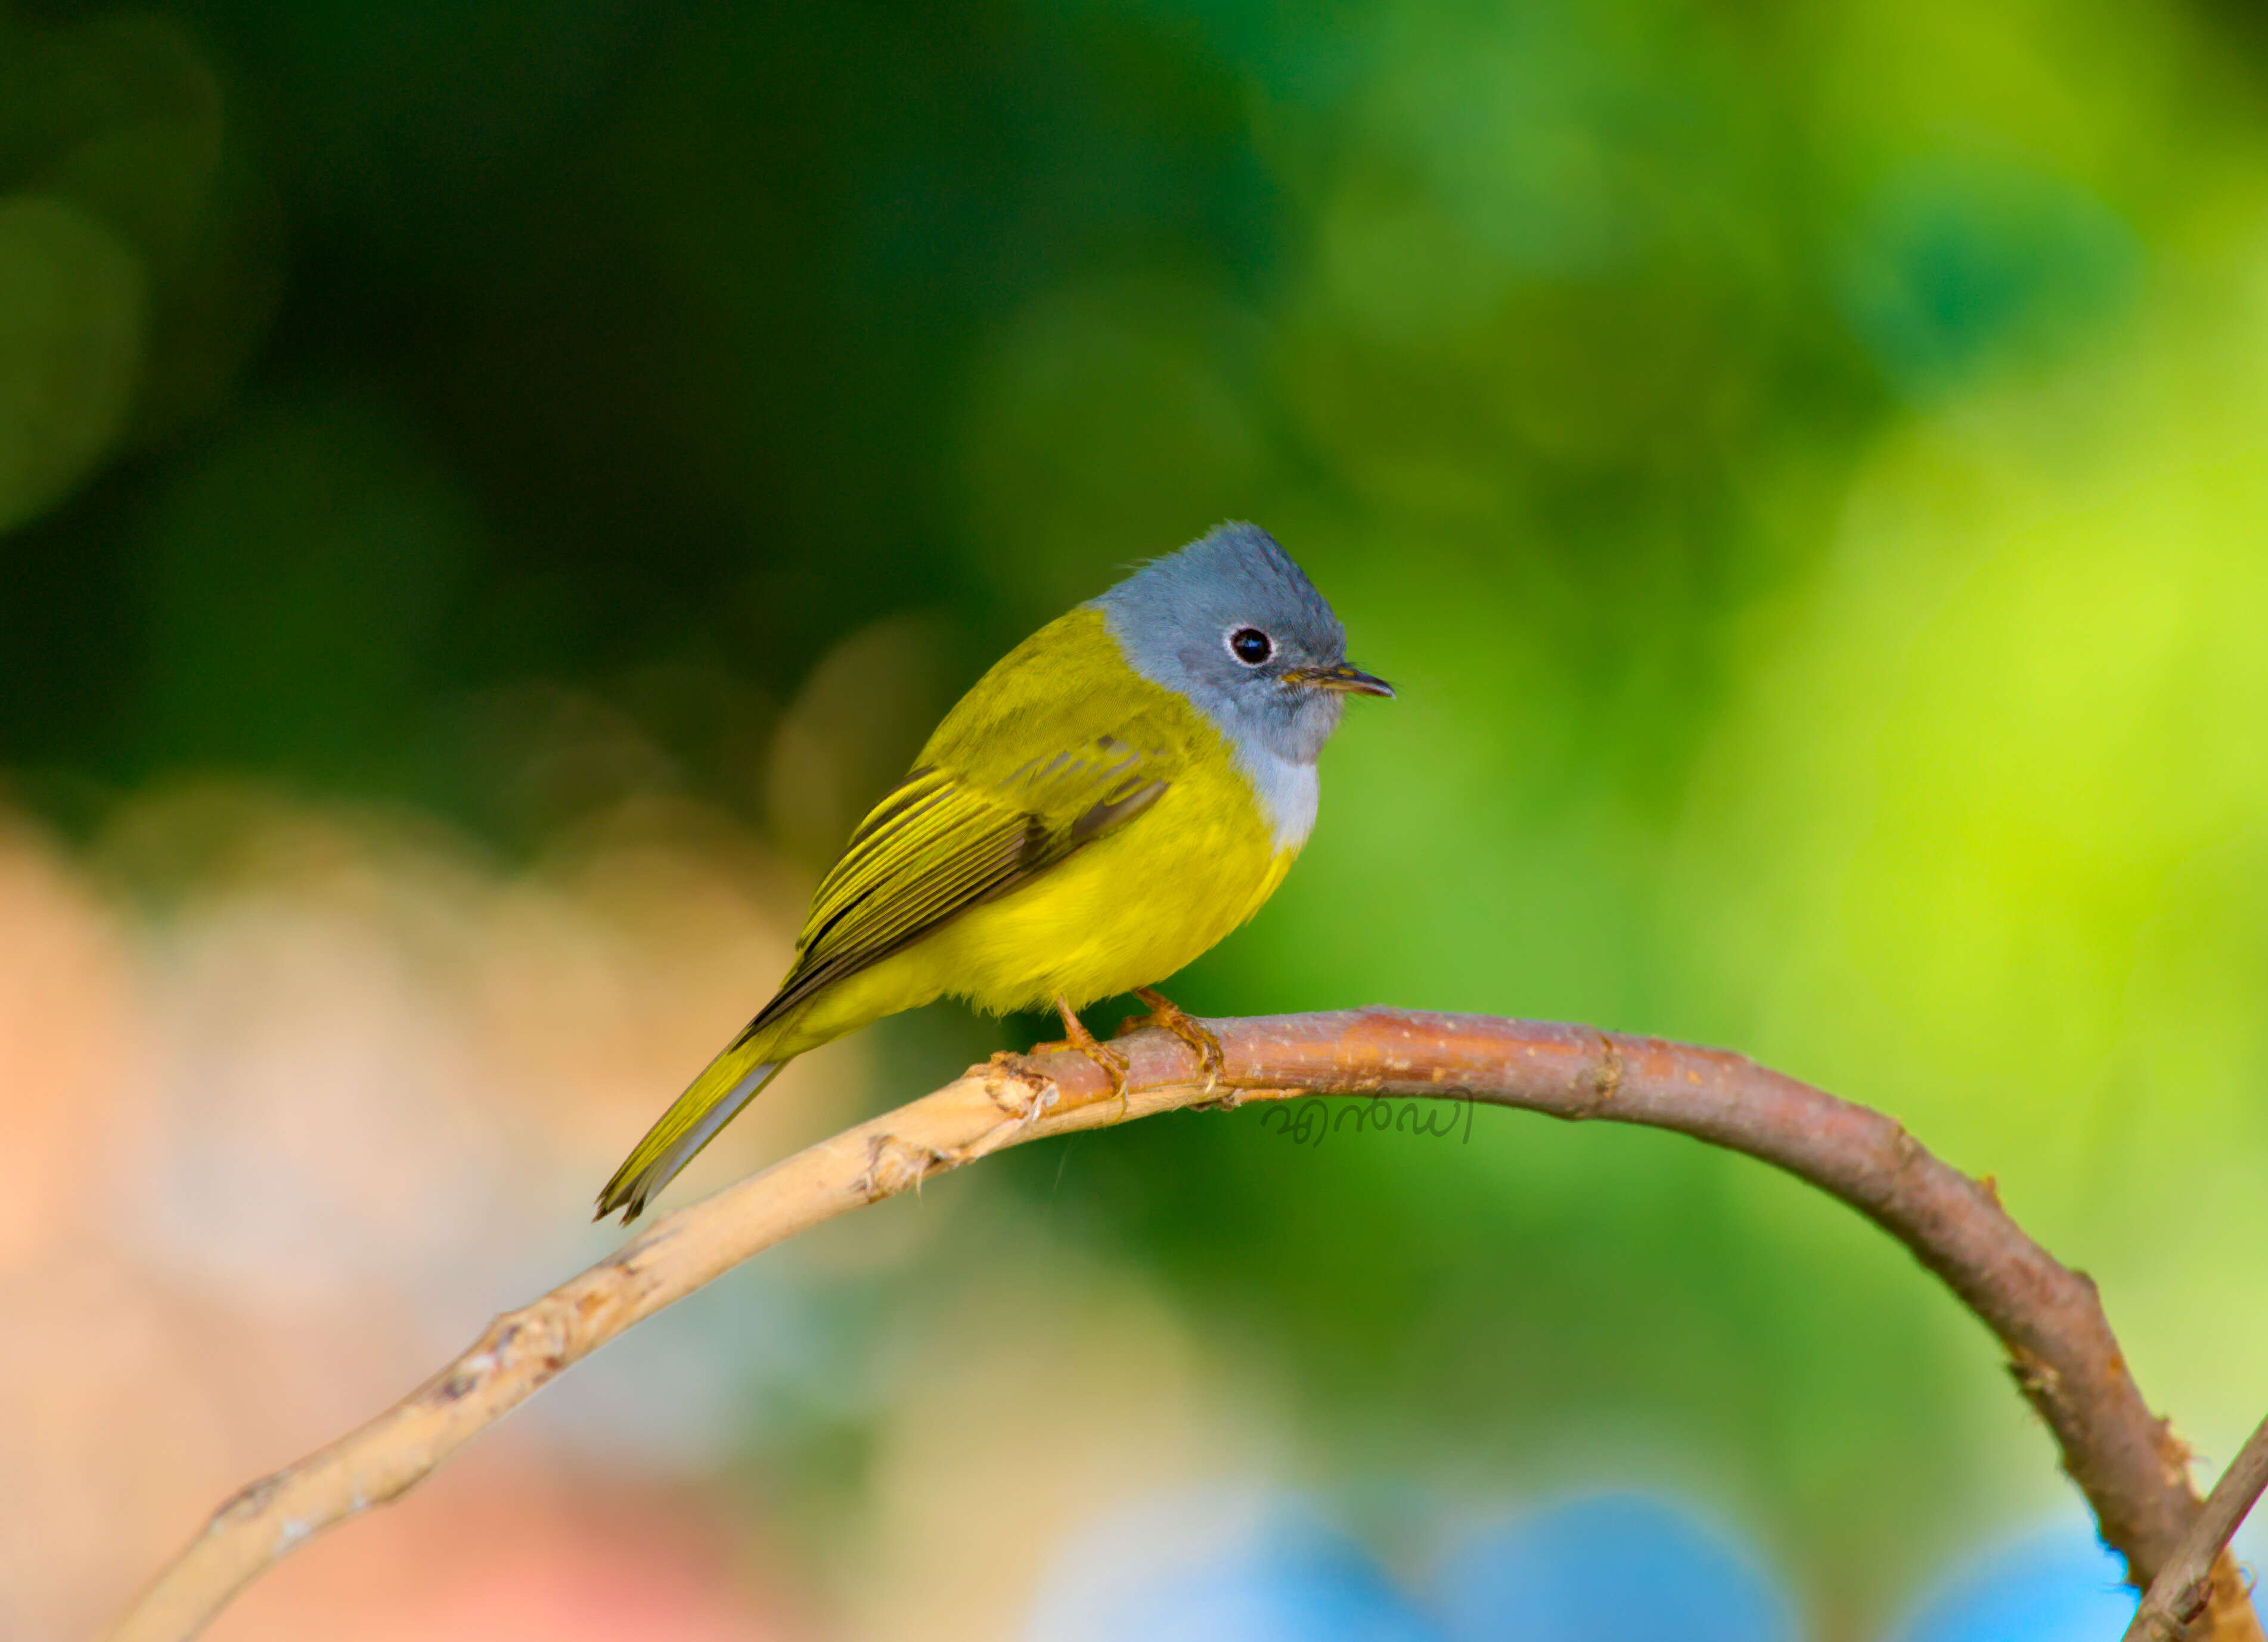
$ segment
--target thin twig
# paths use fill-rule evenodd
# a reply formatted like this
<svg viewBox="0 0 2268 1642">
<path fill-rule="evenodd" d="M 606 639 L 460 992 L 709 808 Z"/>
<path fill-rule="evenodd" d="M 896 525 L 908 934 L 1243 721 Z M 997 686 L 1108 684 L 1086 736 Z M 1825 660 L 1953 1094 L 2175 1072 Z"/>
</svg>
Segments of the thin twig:
<svg viewBox="0 0 2268 1642">
<path fill-rule="evenodd" d="M 2191 1626 L 2212 1606 L 2218 1609 L 2233 1601 L 2250 1608 L 2242 1577 L 2228 1550 L 2229 1543 L 2268 1483 L 2268 1419 L 2264 1419 L 2214 1485 L 2177 1549 L 2152 1581 L 2124 1642 L 2183 1642 Z"/>
<path fill-rule="evenodd" d="M 1207 1023 L 1225 1049 L 1227 1096 L 1198 1082 L 1194 1053 L 1170 1034 L 1151 1029 L 1119 1041 L 1132 1062 L 1123 1101 L 1094 1063 L 1073 1052 L 987 1066 L 660 1219 L 619 1251 L 532 1304 L 498 1318 L 468 1351 L 379 1418 L 233 1497 L 110 1633 L 114 1642 L 174 1642 L 193 1635 L 248 1581 L 306 1538 L 412 1486 L 448 1454 L 580 1357 L 768 1246 L 1012 1144 L 1197 1105 L 1323 1093 L 1466 1097 L 1571 1119 L 1602 1119 L 1669 1129 L 1769 1161 L 1839 1197 L 1895 1235 L 2002 1340 L 2020 1388 L 2049 1425 L 2070 1474 L 2139 1589 L 2171 1562 L 2199 1507 L 2187 1476 L 2187 1453 L 2148 1410 L 2125 1366 L 2090 1280 L 2059 1265 L 2004 1214 L 1992 1189 L 1931 1157 L 1895 1122 L 1725 1052 L 1563 1025 L 1377 1009 Z M 2216 1608 L 2213 1642 L 2264 1642 L 2259 1625 L 2242 1599 Z"/>
</svg>

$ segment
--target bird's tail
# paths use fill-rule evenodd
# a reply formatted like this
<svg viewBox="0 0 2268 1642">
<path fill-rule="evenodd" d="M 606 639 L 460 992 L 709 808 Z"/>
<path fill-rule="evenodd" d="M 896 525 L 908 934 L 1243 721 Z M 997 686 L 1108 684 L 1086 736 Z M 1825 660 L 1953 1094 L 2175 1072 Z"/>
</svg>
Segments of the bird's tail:
<svg viewBox="0 0 2268 1642">
<path fill-rule="evenodd" d="M 744 1038 L 718 1056 L 659 1119 L 616 1171 L 599 1197 L 596 1219 L 622 1210 L 625 1226 L 637 1218 L 650 1201 L 785 1064 L 784 1060 L 760 1061 L 761 1048 Z"/>
</svg>

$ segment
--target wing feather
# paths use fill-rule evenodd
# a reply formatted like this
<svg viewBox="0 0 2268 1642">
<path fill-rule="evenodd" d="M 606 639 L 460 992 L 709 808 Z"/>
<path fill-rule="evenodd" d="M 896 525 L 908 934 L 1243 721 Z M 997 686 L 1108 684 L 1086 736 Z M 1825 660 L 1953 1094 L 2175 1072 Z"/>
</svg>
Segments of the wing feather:
<svg viewBox="0 0 2268 1642">
<path fill-rule="evenodd" d="M 1026 764 L 998 784 L 978 783 L 947 769 L 917 767 L 869 813 L 815 895 L 792 968 L 777 992 L 740 1036 L 744 1041 L 821 988 L 884 959 L 966 909 L 1019 887 L 1079 848 L 1135 818 L 1167 791 L 1170 755 L 1142 751 L 1109 734 L 1072 750 Z"/>
</svg>

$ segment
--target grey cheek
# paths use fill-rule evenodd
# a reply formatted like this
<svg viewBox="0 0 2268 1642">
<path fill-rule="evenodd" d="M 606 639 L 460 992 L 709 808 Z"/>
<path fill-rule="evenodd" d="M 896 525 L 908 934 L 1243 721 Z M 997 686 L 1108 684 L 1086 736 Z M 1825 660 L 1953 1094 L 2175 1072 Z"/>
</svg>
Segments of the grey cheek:
<svg viewBox="0 0 2268 1642">
<path fill-rule="evenodd" d="M 1235 674 L 1235 665 L 1224 650 L 1200 644 L 1185 644 L 1179 652 L 1177 659 L 1186 676 L 1219 686 L 1228 681 Z"/>
</svg>

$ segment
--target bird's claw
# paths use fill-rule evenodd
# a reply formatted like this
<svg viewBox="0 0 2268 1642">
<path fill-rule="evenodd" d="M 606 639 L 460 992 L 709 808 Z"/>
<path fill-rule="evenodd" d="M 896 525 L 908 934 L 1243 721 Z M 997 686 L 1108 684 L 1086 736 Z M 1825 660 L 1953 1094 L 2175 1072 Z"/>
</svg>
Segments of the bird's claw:
<svg viewBox="0 0 2268 1642">
<path fill-rule="evenodd" d="M 1087 1042 L 1073 1046 L 1102 1069 L 1111 1084 L 1113 1096 L 1123 1108 L 1127 1104 L 1130 1057 L 1100 1042 L 1090 1039 Z"/>
<path fill-rule="evenodd" d="M 1078 1051 L 1102 1070 L 1110 1083 L 1112 1094 L 1123 1108 L 1127 1105 L 1130 1057 L 1095 1038 L 1076 1013 L 1059 999 L 1057 1006 L 1066 1030 L 1065 1039 L 1034 1046 L 1034 1051 L 1070 1049 Z"/>
<path fill-rule="evenodd" d="M 1216 1089 L 1226 1071 L 1226 1054 L 1217 1037 L 1196 1017 L 1181 1009 L 1161 994 L 1146 988 L 1135 990 L 1134 996 L 1152 1008 L 1147 1016 L 1130 1017 L 1123 1020 L 1114 1035 L 1120 1036 L 1153 1025 L 1168 1032 L 1197 1052 L 1204 1079 L 1204 1093 L 1209 1095 Z"/>
</svg>

